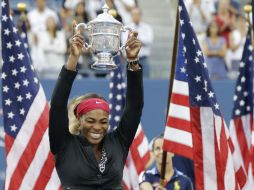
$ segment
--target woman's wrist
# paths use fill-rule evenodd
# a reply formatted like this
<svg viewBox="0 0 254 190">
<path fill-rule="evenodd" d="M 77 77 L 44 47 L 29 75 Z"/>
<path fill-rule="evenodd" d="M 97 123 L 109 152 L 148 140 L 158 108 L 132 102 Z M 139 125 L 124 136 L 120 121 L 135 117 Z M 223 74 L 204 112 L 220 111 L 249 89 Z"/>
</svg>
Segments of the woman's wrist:
<svg viewBox="0 0 254 190">
<path fill-rule="evenodd" d="M 76 71 L 77 64 L 78 62 L 79 56 L 77 56 L 70 54 L 68 58 L 67 64 L 66 65 L 66 69 L 69 70 Z"/>
</svg>

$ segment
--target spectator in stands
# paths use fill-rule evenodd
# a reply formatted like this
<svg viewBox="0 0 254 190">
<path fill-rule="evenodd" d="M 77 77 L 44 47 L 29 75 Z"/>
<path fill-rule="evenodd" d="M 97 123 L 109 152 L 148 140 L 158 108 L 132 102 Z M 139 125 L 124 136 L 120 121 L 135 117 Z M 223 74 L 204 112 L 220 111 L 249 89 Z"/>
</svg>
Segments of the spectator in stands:
<svg viewBox="0 0 254 190">
<path fill-rule="evenodd" d="M 199 42 L 201 42 L 205 39 L 207 26 L 208 26 L 211 20 L 212 14 L 213 14 L 213 10 L 208 6 L 207 5 L 204 1 L 202 3 L 202 0 L 193 0 L 193 1 L 190 6 L 189 11 L 190 19 L 193 25 L 193 27 L 197 35 Z"/>
<path fill-rule="evenodd" d="M 149 62 L 149 58 L 151 54 L 151 48 L 153 41 L 154 36 L 153 34 L 153 30 L 150 25 L 142 21 L 142 14 L 140 8 L 136 7 L 132 9 L 131 14 L 132 18 L 132 22 L 128 25 L 130 27 L 139 33 L 138 39 L 142 42 L 142 47 L 139 54 L 139 61 L 143 68 L 143 76 L 145 77 L 149 77 L 150 73 L 150 71 L 149 66 L 150 68 Z"/>
<path fill-rule="evenodd" d="M 150 170 L 148 170 L 143 174 L 142 181 L 140 184 L 140 190 L 173 190 L 177 189 L 186 190 L 193 190 L 193 188 L 191 180 L 185 175 L 173 167 L 172 159 L 174 155 L 175 154 L 169 153 L 167 153 L 166 168 L 164 185 L 162 187 L 160 184 L 160 177 L 162 161 L 163 149 L 162 150 L 163 142 L 163 135 L 159 135 L 161 136 L 156 137 L 153 142 L 152 149 L 153 154 L 156 161 L 156 166 L 154 167 Z"/>
<path fill-rule="evenodd" d="M 207 65 L 208 67 L 208 71 L 211 78 L 212 79 L 226 79 L 227 77 L 227 72 L 225 58 L 227 48 L 225 39 L 219 35 L 219 30 L 218 26 L 216 22 L 212 22 L 209 26 L 207 30 L 207 36 L 203 44 L 203 51 L 206 58 Z"/>
<path fill-rule="evenodd" d="M 135 0 L 110 0 L 113 1 L 113 2 L 116 7 L 116 9 L 121 17 L 122 17 L 123 22 L 125 25 L 129 24 L 132 20 L 131 13 L 132 9 L 136 7 L 136 3 Z M 109 0 L 105 0 L 107 1 Z"/>
<path fill-rule="evenodd" d="M 49 16 L 47 19 L 46 24 L 47 30 L 45 31 L 40 32 L 38 44 L 38 47 L 42 49 L 43 57 L 41 58 L 45 59 L 42 62 L 43 65 L 39 65 L 35 68 L 40 68 L 39 72 L 39 76 L 42 78 L 57 78 L 58 74 L 60 71 L 65 62 L 65 54 L 67 50 L 66 40 L 64 32 L 64 30 L 58 30 L 56 21 L 53 17 Z"/>
<path fill-rule="evenodd" d="M 239 66 L 243 51 L 246 38 L 247 31 L 248 29 L 246 20 L 244 16 L 243 15 L 239 15 L 237 19 L 235 28 L 231 31 L 230 36 L 229 47 L 227 55 L 228 60 L 227 61 L 230 69 L 229 73 L 229 77 L 232 79 L 234 79 L 238 76 L 236 74 L 238 71 Z"/>
<path fill-rule="evenodd" d="M 77 30 L 71 41 L 70 55 L 66 65 L 62 68 L 52 96 L 49 120 L 49 135 L 51 152 L 55 155 L 56 167 L 63 189 L 81 189 L 92 190 L 101 188 L 106 189 L 117 190 L 122 189 L 121 181 L 122 183 L 123 170 L 130 146 L 134 137 L 140 122 L 143 105 L 143 94 L 142 69 L 138 62 L 138 54 L 141 47 L 141 43 L 137 38 L 137 32 L 130 33 L 126 50 L 127 58 L 133 61 L 128 63 L 126 102 L 126 106 L 118 127 L 111 133 L 107 133 L 109 125 L 109 105 L 104 98 L 96 94 L 86 94 L 82 102 L 77 105 L 74 114 L 78 122 L 79 135 L 73 135 L 69 133 L 68 125 L 67 104 L 68 99 L 74 79 L 77 74 L 77 62 L 82 51 L 84 43 L 83 38 Z M 73 29 L 76 27 L 74 23 Z"/>
</svg>

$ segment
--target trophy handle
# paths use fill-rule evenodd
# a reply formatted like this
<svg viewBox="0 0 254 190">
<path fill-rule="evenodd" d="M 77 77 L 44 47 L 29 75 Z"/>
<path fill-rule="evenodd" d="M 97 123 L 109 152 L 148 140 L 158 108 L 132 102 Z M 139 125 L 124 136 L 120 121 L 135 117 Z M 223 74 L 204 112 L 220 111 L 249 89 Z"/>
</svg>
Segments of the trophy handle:
<svg viewBox="0 0 254 190">
<path fill-rule="evenodd" d="M 124 32 L 128 31 L 132 32 L 134 30 L 130 27 L 126 26 L 124 26 L 121 31 Z M 121 46 L 120 49 L 122 51 L 126 48 L 127 42 L 126 44 Z"/>
<path fill-rule="evenodd" d="M 84 23 L 81 23 L 77 24 L 77 25 L 75 29 L 76 31 L 79 30 L 81 31 L 79 32 L 83 32 L 87 30 L 87 31 L 91 29 L 87 26 L 88 25 Z M 90 48 L 91 48 L 91 45 L 86 42 L 84 43 L 84 47 L 86 51 Z"/>
</svg>

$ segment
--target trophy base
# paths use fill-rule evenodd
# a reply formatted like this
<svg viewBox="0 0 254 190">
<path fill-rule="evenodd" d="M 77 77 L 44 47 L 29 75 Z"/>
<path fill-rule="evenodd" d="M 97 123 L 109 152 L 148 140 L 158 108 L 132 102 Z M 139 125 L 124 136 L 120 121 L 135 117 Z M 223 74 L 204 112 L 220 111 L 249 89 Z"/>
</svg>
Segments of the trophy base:
<svg viewBox="0 0 254 190">
<path fill-rule="evenodd" d="M 117 68 L 117 66 L 114 62 L 112 58 L 112 54 L 108 53 L 98 53 L 97 56 L 98 60 L 90 67 L 93 69 L 98 70 L 102 70 L 106 71 L 113 70 Z"/>
</svg>

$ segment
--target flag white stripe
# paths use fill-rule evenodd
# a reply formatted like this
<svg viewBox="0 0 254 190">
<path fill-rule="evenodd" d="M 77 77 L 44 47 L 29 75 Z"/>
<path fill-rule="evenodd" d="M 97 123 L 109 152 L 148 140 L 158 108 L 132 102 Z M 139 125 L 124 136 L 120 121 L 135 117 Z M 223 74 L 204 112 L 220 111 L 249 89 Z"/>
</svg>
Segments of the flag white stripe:
<svg viewBox="0 0 254 190">
<path fill-rule="evenodd" d="M 220 141 L 221 131 L 222 125 L 222 121 L 221 117 L 214 115 L 215 125 L 216 135 L 219 151 L 220 149 Z"/>
<path fill-rule="evenodd" d="M 55 167 L 50 178 L 49 183 L 48 181 L 46 188 L 45 186 L 45 190 L 58 190 L 58 188 L 59 188 L 61 184 L 56 170 Z"/>
<path fill-rule="evenodd" d="M 35 154 L 35 156 L 24 176 L 23 180 L 19 189 L 21 190 L 25 190 L 29 189 L 34 186 L 40 174 L 42 168 L 44 164 L 47 159 L 49 151 L 48 146 L 49 148 L 48 128 L 43 135 L 43 137 L 37 150 Z"/>
<path fill-rule="evenodd" d="M 213 116 L 212 118 L 213 114 L 214 116 L 212 108 L 201 107 L 200 110 L 201 131 L 202 138 L 203 152 L 203 164 L 204 184 L 204 189 L 206 190 L 210 189 L 217 190 L 217 181 L 216 164 L 215 157 L 216 157 L 215 153 L 214 140 L 214 127 Z"/>
<path fill-rule="evenodd" d="M 167 140 L 173 141 L 173 142 L 181 144 L 188 146 L 192 148 L 193 146 L 192 138 L 192 134 L 189 132 L 182 130 L 177 129 L 169 126 L 165 128 L 165 133 L 164 138 Z"/>
<path fill-rule="evenodd" d="M 227 160 L 226 171 L 225 170 L 224 180 L 225 190 L 234 190 L 235 188 L 235 183 L 236 185 L 235 178 L 235 172 L 234 167 L 231 167 L 235 165 L 234 164 L 232 154 L 229 148 L 228 146 L 228 148 L 229 152 L 228 150 Z M 227 130 L 226 128 L 225 130 Z"/>
<path fill-rule="evenodd" d="M 129 164 L 128 165 L 128 170 L 130 179 L 131 189 L 135 190 L 139 190 L 139 176 L 136 169 L 135 164 L 135 163 L 131 154 L 131 152 L 129 152 L 128 159 Z"/>
<path fill-rule="evenodd" d="M 184 95 L 188 96 L 189 94 L 189 90 L 188 83 L 183 81 L 181 81 L 174 79 L 173 88 L 173 93 Z"/>
<path fill-rule="evenodd" d="M 30 139 L 33 133 L 35 124 L 39 119 L 41 115 L 41 114 L 44 110 L 46 102 L 46 98 L 41 85 L 40 86 L 39 90 L 28 112 L 26 119 L 23 124 L 18 134 L 15 139 L 15 140 L 7 157 L 7 163 L 5 185 L 5 189 L 9 189 L 9 186 L 10 180 L 16 168 L 20 158 L 25 150 Z"/>
<path fill-rule="evenodd" d="M 250 114 L 246 114 L 248 115 L 241 116 L 242 125 L 243 127 L 244 133 L 248 146 L 249 150 L 251 147 L 251 133 L 250 118 Z"/>
<path fill-rule="evenodd" d="M 171 103 L 170 102 L 169 114 L 170 116 L 181 119 L 188 121 L 190 121 L 190 108 L 185 106 L 175 104 Z"/>
<path fill-rule="evenodd" d="M 149 153 L 149 147 L 148 149 L 149 145 L 147 138 L 144 136 L 142 140 L 141 144 L 139 144 L 137 149 L 138 149 L 139 154 L 142 159 L 148 151 Z"/>
</svg>

